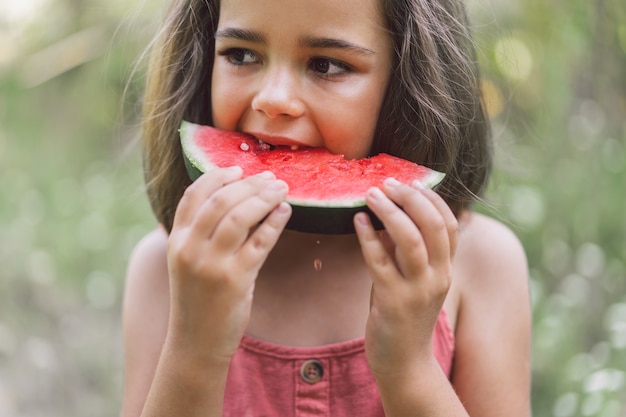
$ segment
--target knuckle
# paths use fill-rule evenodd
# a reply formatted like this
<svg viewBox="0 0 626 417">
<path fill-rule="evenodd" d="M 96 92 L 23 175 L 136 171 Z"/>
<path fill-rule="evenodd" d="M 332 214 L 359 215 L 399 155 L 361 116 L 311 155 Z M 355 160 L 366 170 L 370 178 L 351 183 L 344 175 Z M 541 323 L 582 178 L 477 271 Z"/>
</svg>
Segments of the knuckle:
<svg viewBox="0 0 626 417">
<path fill-rule="evenodd" d="M 448 267 L 437 281 L 439 283 L 438 288 L 438 293 L 445 296 L 447 293 L 451 285 L 452 281 L 452 270 L 451 266 L 448 266 Z"/>
<path fill-rule="evenodd" d="M 443 218 L 438 216 L 432 219 L 429 223 L 430 228 L 434 231 L 439 233 L 448 231 L 448 228 Z"/>
<path fill-rule="evenodd" d="M 187 239 L 185 239 L 180 236 L 175 235 L 170 238 L 168 242 L 168 252 L 171 256 L 177 260 L 177 263 L 184 265 L 190 265 L 193 261 L 195 257 L 193 254 L 194 252 L 190 246 Z"/>
<path fill-rule="evenodd" d="M 275 233 L 280 233 L 282 230 L 284 225 L 284 221 L 277 216 L 270 213 L 262 222 L 263 226 L 262 231 L 261 229 L 262 234 Z"/>
<path fill-rule="evenodd" d="M 270 246 L 269 240 L 265 233 L 261 233 L 264 229 L 259 228 L 260 233 L 255 233 L 249 238 L 250 245 L 254 252 L 261 253 L 267 251 Z"/>
<path fill-rule="evenodd" d="M 449 221 L 448 226 L 448 231 L 452 234 L 457 234 L 459 230 L 459 221 L 455 218 L 453 218 Z"/>
<path fill-rule="evenodd" d="M 215 269 L 215 274 L 213 279 L 213 283 L 217 288 L 224 289 L 232 288 L 237 286 L 238 280 L 236 275 L 231 268 L 217 267 Z"/>
<path fill-rule="evenodd" d="M 376 267 L 381 269 L 385 269 L 391 265 L 392 261 L 390 257 L 383 251 L 379 251 L 381 252 L 376 253 L 371 256 L 371 264 Z"/>
<path fill-rule="evenodd" d="M 185 188 L 181 197 L 181 203 L 183 203 L 191 199 L 194 194 L 197 187 L 196 183 L 191 184 Z"/>
<path fill-rule="evenodd" d="M 222 211 L 228 208 L 229 204 L 229 200 L 228 196 L 224 193 L 215 193 L 210 199 L 210 203 L 211 207 L 213 210 Z"/>
<path fill-rule="evenodd" d="M 407 247 L 411 250 L 415 252 L 418 252 L 422 250 L 424 246 L 424 242 L 422 237 L 420 233 L 412 233 L 406 237 L 406 241 Z"/>
<path fill-rule="evenodd" d="M 227 230 L 233 232 L 237 230 L 240 226 L 247 223 L 247 216 L 239 211 L 235 210 L 229 212 L 224 220 L 228 226 Z"/>
</svg>

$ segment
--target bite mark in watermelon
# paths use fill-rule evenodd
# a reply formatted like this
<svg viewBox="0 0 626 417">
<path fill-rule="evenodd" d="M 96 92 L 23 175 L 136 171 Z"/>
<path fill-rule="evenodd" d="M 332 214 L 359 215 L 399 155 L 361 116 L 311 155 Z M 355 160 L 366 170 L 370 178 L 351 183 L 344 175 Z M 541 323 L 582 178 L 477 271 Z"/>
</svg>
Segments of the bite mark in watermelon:
<svg viewBox="0 0 626 417">
<path fill-rule="evenodd" d="M 286 200 L 292 207 L 292 217 L 287 225 L 288 229 L 309 233 L 338 234 L 354 233 L 353 216 L 360 211 L 368 212 L 376 228 L 381 229 L 382 225 L 365 204 L 365 194 L 370 187 L 381 187 L 385 178 L 392 177 L 407 185 L 418 179 L 425 187 L 433 188 L 443 179 L 444 174 L 406 160 L 383 153 L 367 158 L 347 160 L 342 155 L 332 154 L 324 148 L 301 147 L 295 150 L 288 147 L 273 147 L 259 141 L 252 136 L 243 133 L 227 131 L 183 121 L 180 128 L 180 134 L 185 163 L 190 179 L 195 180 L 203 173 L 217 167 L 241 166 L 244 178 L 268 170 L 288 184 L 289 190 Z"/>
</svg>

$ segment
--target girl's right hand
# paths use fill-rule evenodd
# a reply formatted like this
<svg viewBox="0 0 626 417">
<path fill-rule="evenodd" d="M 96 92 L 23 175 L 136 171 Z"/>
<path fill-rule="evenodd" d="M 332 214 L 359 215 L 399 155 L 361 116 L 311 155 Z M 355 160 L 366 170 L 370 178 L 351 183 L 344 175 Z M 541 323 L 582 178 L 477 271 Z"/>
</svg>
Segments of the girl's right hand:
<svg viewBox="0 0 626 417">
<path fill-rule="evenodd" d="M 203 175 L 188 187 L 178 205 L 168 243 L 168 266 L 170 277 L 171 305 L 168 338 L 171 347 L 182 349 L 184 354 L 199 355 L 201 359 L 221 363 L 229 363 L 239 344 L 249 320 L 255 281 L 260 269 L 282 232 L 291 214 L 291 208 L 284 200 L 288 190 L 287 185 L 268 172 L 242 179 L 242 170 L 238 167 L 215 169 Z"/>
</svg>

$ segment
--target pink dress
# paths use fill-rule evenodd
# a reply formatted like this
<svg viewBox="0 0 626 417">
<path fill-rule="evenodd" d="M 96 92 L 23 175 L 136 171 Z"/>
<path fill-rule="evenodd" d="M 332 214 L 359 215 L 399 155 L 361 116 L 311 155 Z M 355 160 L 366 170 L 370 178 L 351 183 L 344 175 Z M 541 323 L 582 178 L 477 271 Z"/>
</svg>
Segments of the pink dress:
<svg viewBox="0 0 626 417">
<path fill-rule="evenodd" d="M 232 362 L 227 383 L 223 417 L 319 417 L 323 416 L 342 417 L 383 417 L 384 415 L 376 383 L 367 363 L 363 338 L 326 346 L 301 348 L 275 345 L 245 335 Z M 454 336 L 445 312 L 442 310 L 437 322 L 433 338 L 434 353 L 444 373 L 450 377 L 454 352 Z"/>
</svg>

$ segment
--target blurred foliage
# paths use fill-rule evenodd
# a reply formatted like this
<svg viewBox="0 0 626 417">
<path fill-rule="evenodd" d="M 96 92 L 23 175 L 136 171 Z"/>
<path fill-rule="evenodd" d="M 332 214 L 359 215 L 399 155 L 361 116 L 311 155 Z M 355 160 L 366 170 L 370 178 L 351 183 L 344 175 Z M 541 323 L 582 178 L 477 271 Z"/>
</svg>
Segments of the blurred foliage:
<svg viewBox="0 0 626 417">
<path fill-rule="evenodd" d="M 8 417 L 109 416 L 118 414 L 121 396 L 122 359 L 119 321 L 125 264 L 135 242 L 155 224 L 144 196 L 136 127 L 144 67 L 138 59 L 153 33 L 162 1 L 131 6 L 121 0 L 0 0 L 0 415 Z M 533 362 L 533 407 L 535 416 L 583 416 L 614 417 L 626 415 L 626 198 L 626 8 L 624 0 L 514 0 L 510 1 L 472 0 L 470 6 L 484 79 L 483 86 L 493 123 L 497 150 L 496 167 L 484 211 L 508 223 L 520 237 L 526 249 L 530 268 L 534 319 Z"/>
<path fill-rule="evenodd" d="M 626 322 L 626 117 L 626 3 L 620 0 L 574 0 L 550 2 L 528 0 L 475 5 L 473 10 L 484 71 L 487 101 L 492 114 L 497 145 L 497 165 L 486 209 L 511 224 L 524 243 L 531 267 L 534 323 L 533 352 L 533 407 L 535 416 L 625 416 Z"/>
<path fill-rule="evenodd" d="M 156 13 L 145 5 L 134 10 L 125 1 L 38 0 L 0 1 L 0 415 L 4 417 L 110 416 L 119 414 L 122 380 L 120 313 L 124 271 L 131 248 L 154 223 L 142 189 L 142 176 L 136 141 L 137 96 L 143 79 L 138 75 L 134 83 L 128 84 L 134 64 L 155 29 Z"/>
</svg>

